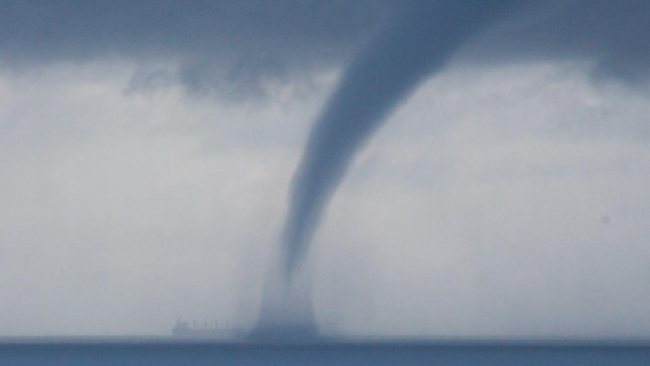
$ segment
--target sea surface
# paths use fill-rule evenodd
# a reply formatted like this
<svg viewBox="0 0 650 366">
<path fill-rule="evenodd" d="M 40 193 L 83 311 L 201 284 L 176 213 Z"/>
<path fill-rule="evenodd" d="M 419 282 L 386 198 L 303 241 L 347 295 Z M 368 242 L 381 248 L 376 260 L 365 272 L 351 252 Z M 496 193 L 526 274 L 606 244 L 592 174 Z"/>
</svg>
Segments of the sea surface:
<svg viewBox="0 0 650 366">
<path fill-rule="evenodd" d="M 573 366 L 624 365 L 650 365 L 650 344 L 638 343 L 582 343 L 488 342 L 338 342 L 303 344 L 274 344 L 226 343 L 199 341 L 137 340 L 28 340 L 0 339 L 0 365 L 22 366 L 129 365 L 137 366 L 188 365 L 362 365 L 469 365 L 495 366 L 514 365 L 569 365 Z"/>
</svg>

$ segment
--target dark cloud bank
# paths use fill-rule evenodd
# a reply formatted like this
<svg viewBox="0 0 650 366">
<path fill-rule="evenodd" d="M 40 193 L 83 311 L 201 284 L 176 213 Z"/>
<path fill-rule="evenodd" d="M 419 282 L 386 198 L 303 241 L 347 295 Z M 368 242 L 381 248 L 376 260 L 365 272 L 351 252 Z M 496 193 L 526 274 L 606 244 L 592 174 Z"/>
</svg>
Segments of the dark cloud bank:
<svg viewBox="0 0 650 366">
<path fill-rule="evenodd" d="M 2 59 L 9 67 L 29 68 L 55 61 L 84 61 L 109 56 L 144 61 L 167 60 L 178 64 L 180 78 L 191 87 L 211 79 L 205 74 L 220 68 L 236 80 L 253 83 L 261 78 L 308 71 L 335 65 L 347 65 L 340 84 L 318 117 L 294 180 L 288 218 L 281 241 L 283 246 L 282 265 L 285 283 L 279 299 L 268 294 L 261 329 L 277 328 L 288 322 L 299 332 L 314 332 L 309 295 L 295 295 L 294 281 L 321 216 L 353 157 L 394 108 L 424 80 L 444 68 L 452 59 L 476 65 L 508 62 L 571 59 L 591 62 L 598 75 L 609 75 L 637 83 L 647 78 L 650 62 L 647 40 L 650 35 L 650 2 L 642 0 L 558 0 L 540 2 L 521 0 L 414 1 L 313 2 L 309 1 L 158 2 L 10 1 L 3 3 L 4 12 L 0 16 L 0 46 L 3 50 Z M 286 301 L 301 303 L 299 309 Z"/>
<path fill-rule="evenodd" d="M 428 7 L 434 4 L 452 4 L 448 1 L 401 1 L 379 0 L 333 1 L 283 0 L 271 2 L 259 0 L 239 1 L 83 1 L 7 0 L 0 2 L 3 10 L 0 14 L 0 59 L 5 67 L 28 68 L 60 61 L 86 61 L 109 57 L 146 61 L 167 60 L 177 64 L 181 79 L 188 84 L 199 83 L 206 73 L 225 68 L 227 77 L 244 82 L 271 75 L 276 77 L 284 74 L 346 63 L 400 3 Z M 650 4 L 643 0 L 552 0 L 540 2 L 521 0 L 519 8 L 510 10 L 499 22 L 493 22 L 464 43 L 460 54 L 472 62 L 502 62 L 508 60 L 533 60 L 568 57 L 589 59 L 606 72 L 633 78 L 646 75 L 649 65 L 646 41 L 650 31 Z M 458 24 L 470 25 L 478 19 L 467 17 Z M 498 4 L 504 0 L 492 0 L 485 3 Z"/>
<path fill-rule="evenodd" d="M 179 1 L 21 1 L 1 1 L 3 11 L 0 15 L 0 59 L 7 68 L 22 70 L 57 62 L 81 62 L 111 59 L 124 59 L 138 62 L 142 67 L 134 77 L 135 84 L 157 83 L 156 77 L 183 83 L 190 91 L 240 87 L 249 91 L 266 78 L 280 79 L 337 63 L 354 49 L 356 44 L 371 32 L 382 12 L 382 7 L 372 0 L 315 2 L 295 0 L 205 1 L 201 0 Z M 155 67 L 160 61 L 172 65 L 171 75 L 163 73 Z"/>
</svg>

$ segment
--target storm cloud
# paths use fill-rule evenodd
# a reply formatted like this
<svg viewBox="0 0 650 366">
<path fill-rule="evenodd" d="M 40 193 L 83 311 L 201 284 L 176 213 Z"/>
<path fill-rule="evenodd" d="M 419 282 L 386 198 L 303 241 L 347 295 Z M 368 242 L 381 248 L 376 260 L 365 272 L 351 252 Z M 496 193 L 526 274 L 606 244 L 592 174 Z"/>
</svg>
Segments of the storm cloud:
<svg viewBox="0 0 650 366">
<path fill-rule="evenodd" d="M 62 61 L 83 62 L 105 57 L 134 59 L 144 62 L 165 61 L 173 64 L 176 78 L 191 87 L 200 88 L 256 82 L 265 77 L 276 78 L 308 70 L 337 67 L 350 61 L 356 51 L 378 30 L 397 4 L 406 3 L 426 7 L 428 3 L 445 3 L 422 1 L 395 2 L 387 0 L 335 1 L 318 2 L 298 0 L 268 1 L 114 1 L 108 2 L 15 0 L 5 0 L 0 18 L 0 57 L 5 67 L 26 68 Z M 644 43 L 650 32 L 648 17 L 650 5 L 644 0 L 573 0 L 565 1 L 555 0 L 540 2 L 522 0 L 519 7 L 464 44 L 458 58 L 469 62 L 489 64 L 527 60 L 576 58 L 590 60 L 601 71 L 631 79 L 646 76 L 649 65 L 648 48 Z M 475 22 L 477 18 L 467 18 L 463 24 Z M 504 1 L 490 1 L 496 5 Z"/>
<path fill-rule="evenodd" d="M 146 67 L 135 78 L 136 83 L 147 83 L 158 77 L 181 83 L 191 90 L 207 90 L 243 86 L 252 89 L 265 79 L 281 79 L 318 67 L 330 67 L 355 48 L 357 43 L 369 33 L 381 15 L 381 7 L 372 1 L 347 2 L 343 1 L 321 2 L 286 0 L 271 3 L 266 1 L 199 1 L 125 1 L 103 2 L 65 1 L 4 1 L 2 5 L 4 10 L 0 18 L 0 47 L 3 51 L 0 58 L 6 67 L 22 70 L 59 62 L 88 62 L 102 58 L 136 60 Z M 171 70 L 155 66 L 160 62 L 171 65 Z"/>
<path fill-rule="evenodd" d="M 284 195 L 310 127 L 339 83 L 392 21 L 396 5 L 445 8 L 446 1 L 118 1 L 23 1 L 0 1 L 0 121 L 4 202 L 0 253 L 5 330 L 14 334 L 159 332 L 179 314 L 210 318 L 215 311 L 233 321 L 254 322 L 264 269 L 285 215 Z M 343 332 L 367 334 L 598 335 L 647 336 L 650 295 L 644 281 L 648 209 L 647 95 L 643 88 L 649 69 L 650 5 L 646 0 L 523 1 L 485 23 L 480 13 L 460 21 L 472 31 L 455 38 L 454 32 L 441 32 L 439 42 L 455 42 L 433 73 L 426 66 L 391 105 L 390 122 L 359 150 L 349 149 L 350 169 L 315 240 L 314 316 Z M 430 24 L 421 12 L 421 30 L 445 26 L 446 16 L 433 12 Z M 324 190 L 331 196 L 347 167 Z"/>
</svg>

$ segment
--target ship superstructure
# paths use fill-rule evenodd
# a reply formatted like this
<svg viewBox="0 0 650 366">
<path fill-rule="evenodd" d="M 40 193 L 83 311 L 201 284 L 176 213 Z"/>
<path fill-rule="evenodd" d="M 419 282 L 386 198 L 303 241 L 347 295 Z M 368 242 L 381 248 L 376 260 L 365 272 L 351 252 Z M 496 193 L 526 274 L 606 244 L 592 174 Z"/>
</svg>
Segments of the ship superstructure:
<svg viewBox="0 0 650 366">
<path fill-rule="evenodd" d="M 195 321 L 191 322 L 181 319 L 179 319 L 174 326 L 172 330 L 172 335 L 175 337 L 204 339 L 215 339 L 234 340 L 242 337 L 240 333 L 237 329 L 219 327 L 217 322 L 210 324 L 206 321 L 199 323 Z"/>
</svg>

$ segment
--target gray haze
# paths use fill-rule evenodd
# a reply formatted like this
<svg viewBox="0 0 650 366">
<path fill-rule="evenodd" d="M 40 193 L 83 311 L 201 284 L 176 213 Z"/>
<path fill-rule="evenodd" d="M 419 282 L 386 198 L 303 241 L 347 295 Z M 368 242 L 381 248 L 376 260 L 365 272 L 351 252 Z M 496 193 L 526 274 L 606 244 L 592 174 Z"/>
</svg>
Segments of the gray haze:
<svg viewBox="0 0 650 366">
<path fill-rule="evenodd" d="M 471 3 L 411 2 L 405 8 L 423 6 L 404 29 L 390 2 L 110 2 L 5 1 L 0 19 L 0 123 L 3 178 L 0 247 L 3 334 L 161 332 L 180 315 L 190 318 L 220 318 L 246 325 L 254 323 L 264 277 L 278 237 L 295 237 L 290 264 L 303 257 L 325 204 L 347 170 L 350 175 L 331 205 L 310 260 L 314 317 L 327 329 L 363 334 L 647 336 L 649 295 L 646 280 L 648 198 L 647 93 L 649 5 L 644 1 L 575 1 L 525 2 L 493 19 L 491 14 L 457 15 Z M 389 125 L 355 158 L 356 153 L 388 113 L 397 107 Z M 284 195 L 297 162 L 293 201 L 285 212 Z M 278 233 L 284 214 L 290 215 L 284 233 Z M 300 148 L 307 135 L 307 151 L 299 164 Z M 397 72 L 383 72 L 404 62 L 411 63 Z M 339 149 L 323 158 L 334 140 Z M 355 130 L 341 136 L 338 125 Z M 486 8 L 503 2 L 479 2 Z M 342 124 L 349 117 L 359 125 Z M 394 55 L 412 52 L 405 60 Z"/>
</svg>

